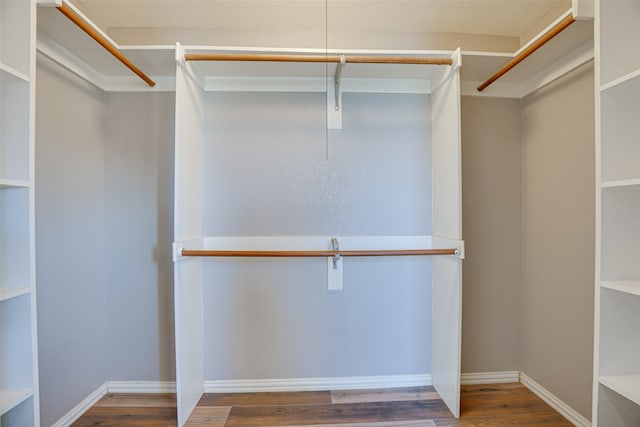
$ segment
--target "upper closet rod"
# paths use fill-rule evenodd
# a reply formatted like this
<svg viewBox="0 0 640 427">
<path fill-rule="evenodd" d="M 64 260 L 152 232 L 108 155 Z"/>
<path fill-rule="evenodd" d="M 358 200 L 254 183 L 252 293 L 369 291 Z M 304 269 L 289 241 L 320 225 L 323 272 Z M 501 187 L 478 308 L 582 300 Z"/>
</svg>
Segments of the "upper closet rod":
<svg viewBox="0 0 640 427">
<path fill-rule="evenodd" d="M 142 79 L 151 87 L 155 86 L 155 82 L 151 79 L 122 54 L 107 40 L 93 28 L 73 10 L 63 2 L 57 9 L 108 51 L 122 63 Z"/>
<path fill-rule="evenodd" d="M 554 26 L 537 40 L 513 59 L 476 89 L 480 92 L 486 88 L 529 56 L 554 37 L 565 29 L 575 21 L 574 15 L 569 15 Z"/>
<path fill-rule="evenodd" d="M 337 255 L 342 256 L 409 256 L 432 255 L 457 255 L 458 249 L 446 249 L 412 249 L 390 250 L 344 250 L 304 251 L 300 250 L 296 251 L 280 251 L 258 250 L 251 251 L 243 250 L 202 250 L 182 249 L 181 254 L 183 256 L 225 257 L 333 257 Z"/>
<path fill-rule="evenodd" d="M 332 55 L 308 55 L 300 54 L 296 55 L 292 54 L 287 55 L 283 54 L 244 54 L 222 53 L 192 53 L 190 54 L 185 54 L 185 61 L 235 61 L 258 62 L 305 62 L 328 63 L 341 63 L 343 57 L 346 63 L 388 64 L 415 64 L 438 65 L 452 65 L 454 61 L 450 58 L 440 57 L 413 57 L 391 56 L 354 56 Z"/>
</svg>

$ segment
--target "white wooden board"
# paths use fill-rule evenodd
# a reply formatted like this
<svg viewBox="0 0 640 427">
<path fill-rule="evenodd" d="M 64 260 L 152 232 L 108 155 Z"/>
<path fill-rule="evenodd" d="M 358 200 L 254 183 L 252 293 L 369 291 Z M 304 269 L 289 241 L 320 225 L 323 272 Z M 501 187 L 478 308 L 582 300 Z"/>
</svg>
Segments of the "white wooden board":
<svg viewBox="0 0 640 427">
<path fill-rule="evenodd" d="M 433 200 L 433 236 L 457 240 L 461 239 L 461 149 L 459 68 L 453 66 L 450 74 L 432 94 L 432 148 Z M 460 409 L 461 309 L 462 260 L 455 257 L 434 257 L 432 267 L 432 370 L 433 385 L 455 417 L 459 417 Z"/>
<path fill-rule="evenodd" d="M 204 142 L 203 109 L 203 93 L 188 69 L 189 65 L 178 62 L 176 74 L 175 173 L 175 197 L 174 240 L 176 244 L 191 248 L 202 247 L 203 237 L 202 223 L 203 201 L 203 146 Z M 203 393 L 204 387 L 204 360 L 203 305 L 202 301 L 203 283 L 202 260 L 197 258 L 177 258 L 174 265 L 175 327 L 177 400 L 178 425 L 183 426 Z"/>
</svg>

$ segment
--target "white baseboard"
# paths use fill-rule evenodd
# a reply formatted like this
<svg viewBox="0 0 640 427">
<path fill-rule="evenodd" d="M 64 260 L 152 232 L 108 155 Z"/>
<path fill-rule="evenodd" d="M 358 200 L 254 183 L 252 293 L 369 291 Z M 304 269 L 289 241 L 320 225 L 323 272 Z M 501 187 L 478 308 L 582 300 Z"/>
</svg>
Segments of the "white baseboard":
<svg viewBox="0 0 640 427">
<path fill-rule="evenodd" d="M 70 411 L 54 424 L 51 427 L 66 427 L 70 425 L 74 422 L 103 397 L 107 394 L 108 391 L 107 382 L 93 392 L 77 405 Z"/>
<path fill-rule="evenodd" d="M 205 393 L 238 392 L 264 392 L 287 391 L 307 391 L 330 390 L 365 389 L 423 386 L 432 386 L 432 379 L 430 374 L 420 375 L 379 376 L 361 377 L 345 377 L 311 378 L 278 379 L 264 380 L 223 380 L 205 381 Z"/>
<path fill-rule="evenodd" d="M 368 389 L 425 386 L 432 386 L 432 378 L 430 374 L 416 375 L 349 377 L 309 378 L 253 380 L 222 380 L 204 381 L 204 393 L 241 392 L 311 391 L 327 390 Z M 490 384 L 514 382 L 520 382 L 571 422 L 578 427 L 591 427 L 591 423 L 585 418 L 539 384 L 525 374 L 517 371 L 504 371 L 502 372 L 467 373 L 461 375 L 461 384 Z M 109 381 L 102 385 L 87 397 L 51 427 L 67 427 L 75 421 L 92 406 L 108 393 L 176 393 L 176 382 L 168 381 Z"/>
<path fill-rule="evenodd" d="M 500 372 L 492 372 L 470 373 L 465 373 L 461 374 L 461 384 L 465 385 L 480 384 L 492 384 L 516 382 L 520 382 L 520 371 L 502 371 Z"/>
<path fill-rule="evenodd" d="M 567 405 L 561 400 L 524 373 L 520 372 L 520 382 L 535 394 L 557 411 L 568 420 L 575 425 L 579 427 L 591 427 L 591 422 Z"/>
<path fill-rule="evenodd" d="M 176 393 L 176 385 L 175 381 L 110 381 L 107 383 L 108 387 L 108 392 L 113 393 Z"/>
</svg>

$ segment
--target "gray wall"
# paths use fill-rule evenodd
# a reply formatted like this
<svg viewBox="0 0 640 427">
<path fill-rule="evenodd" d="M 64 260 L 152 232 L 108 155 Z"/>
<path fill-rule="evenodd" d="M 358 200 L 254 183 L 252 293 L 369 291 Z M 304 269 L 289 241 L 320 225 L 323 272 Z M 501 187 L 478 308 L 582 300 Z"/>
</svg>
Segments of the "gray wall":
<svg viewBox="0 0 640 427">
<path fill-rule="evenodd" d="M 110 94 L 106 95 L 39 56 L 37 91 L 37 257 L 41 386 L 43 425 L 53 423 L 106 380 L 173 380 L 173 322 L 169 242 L 172 236 L 173 94 Z M 467 248 L 464 276 L 463 335 L 463 372 L 522 370 L 588 418 L 590 413 L 593 297 L 593 73 L 587 67 L 520 101 L 463 97 L 463 227 Z M 344 131 L 325 133 L 324 96 L 313 94 L 217 94 L 207 98 L 209 159 L 206 234 L 421 234 L 430 233 L 429 149 L 419 135 L 430 134 L 424 119 L 430 114 L 427 96 L 349 95 L 344 96 Z M 429 373 L 430 369 L 430 262 L 409 258 L 401 260 L 350 260 L 345 266 L 345 291 L 327 294 L 324 263 L 316 260 L 208 261 L 206 294 L 207 380 Z"/>
<path fill-rule="evenodd" d="M 104 143 L 106 110 L 103 93 L 39 55 L 37 71 L 36 134 L 36 260 L 40 381 L 42 426 L 51 425 L 105 382 L 107 378 L 107 321 L 105 267 L 105 210 Z"/>
<path fill-rule="evenodd" d="M 107 381 L 174 381 L 173 319 L 171 242 L 173 218 L 173 153 L 174 95 L 161 93 L 105 94 L 39 54 L 37 75 L 36 160 L 36 236 L 42 425 L 51 425 Z"/>
<path fill-rule="evenodd" d="M 205 204 L 205 235 L 382 235 L 429 234 L 431 221 L 430 98 L 424 95 L 343 95 L 343 131 L 327 133 L 325 125 L 325 94 L 216 93 L 206 95 Z M 207 380 L 238 379 L 424 374 L 430 372 L 430 326 L 431 322 L 430 259 L 395 259 L 384 260 L 350 259 L 345 262 L 344 292 L 327 292 L 326 260 L 207 261 L 205 295 Z"/>
<path fill-rule="evenodd" d="M 469 373 L 520 370 L 519 332 L 521 301 L 521 242 L 520 163 L 521 159 L 520 124 L 521 100 L 473 97 L 462 97 L 463 232 L 466 256 L 463 275 L 463 309 L 462 372 Z"/>
<path fill-rule="evenodd" d="M 174 93 L 108 93 L 106 97 L 105 191 L 106 227 L 106 263 L 108 334 L 108 380 L 165 381 L 175 380 L 173 324 L 173 267 L 171 249 L 173 231 L 173 181 Z"/>
<path fill-rule="evenodd" d="M 522 293 L 521 370 L 587 418 L 591 416 L 591 403 L 593 332 L 595 196 L 594 125 L 594 80 L 592 64 L 576 70 L 553 84 L 538 91 L 524 99 L 522 115 Z"/>
</svg>

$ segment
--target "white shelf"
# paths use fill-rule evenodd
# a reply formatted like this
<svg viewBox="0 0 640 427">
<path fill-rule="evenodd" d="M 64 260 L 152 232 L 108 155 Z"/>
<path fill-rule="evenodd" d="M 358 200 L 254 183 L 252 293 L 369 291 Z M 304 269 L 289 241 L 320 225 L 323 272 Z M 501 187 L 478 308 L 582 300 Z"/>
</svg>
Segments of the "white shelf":
<svg viewBox="0 0 640 427">
<path fill-rule="evenodd" d="M 640 405 L 640 375 L 618 375 L 614 376 L 604 376 L 600 377 L 599 382 L 603 385 L 635 403 Z"/>
<path fill-rule="evenodd" d="M 601 182 L 601 188 L 616 188 L 623 187 L 640 186 L 640 178 L 633 179 L 614 180 L 606 181 Z"/>
<path fill-rule="evenodd" d="M 0 301 L 3 301 L 11 299 L 19 296 L 28 294 L 31 292 L 30 288 L 26 288 L 22 287 L 24 288 L 0 288 Z"/>
<path fill-rule="evenodd" d="M 627 82 L 631 82 L 640 76 L 640 69 L 639 69 L 625 75 L 603 85 L 600 88 L 601 91 L 605 91 L 616 87 L 617 86 L 627 83 Z"/>
<path fill-rule="evenodd" d="M 20 404 L 25 401 L 33 395 L 33 391 L 30 389 L 22 389 L 20 390 L 0 390 L 0 415 L 3 415 Z"/>
<path fill-rule="evenodd" d="M 29 188 L 30 184 L 29 182 L 24 180 L 20 180 L 8 179 L 0 178 L 0 188 Z"/>
<path fill-rule="evenodd" d="M 4 73 L 7 75 L 14 77 L 27 83 L 31 80 L 29 76 L 15 69 L 10 66 L 0 62 L 0 72 Z"/>
<path fill-rule="evenodd" d="M 630 294 L 640 296 L 640 281 L 604 281 L 599 285 L 603 288 L 609 289 Z"/>
</svg>

